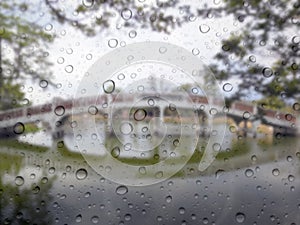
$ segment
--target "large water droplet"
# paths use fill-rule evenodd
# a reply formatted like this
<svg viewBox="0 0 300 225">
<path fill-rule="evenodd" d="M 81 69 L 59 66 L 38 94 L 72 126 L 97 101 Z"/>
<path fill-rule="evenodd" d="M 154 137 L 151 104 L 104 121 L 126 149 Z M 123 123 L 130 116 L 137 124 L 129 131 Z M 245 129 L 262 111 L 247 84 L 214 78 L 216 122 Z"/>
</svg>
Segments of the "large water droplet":
<svg viewBox="0 0 300 225">
<path fill-rule="evenodd" d="M 130 9 L 126 8 L 127 9 L 124 9 L 121 11 L 121 15 L 123 19 L 127 21 L 131 19 L 132 17 L 132 11 Z"/>
<path fill-rule="evenodd" d="M 273 70 L 271 68 L 267 67 L 263 68 L 262 72 L 264 77 L 268 78 L 272 76 L 273 74 Z"/>
<path fill-rule="evenodd" d="M 293 107 L 293 110 L 298 111 L 300 111 L 300 104 L 296 102 L 297 103 L 294 103 L 292 107 Z"/>
<path fill-rule="evenodd" d="M 254 63 L 255 61 L 256 63 L 256 57 L 254 55 L 250 55 L 252 56 L 249 56 L 249 61 Z"/>
<path fill-rule="evenodd" d="M 144 120 L 147 115 L 147 114 L 146 110 L 142 109 L 137 109 L 134 114 L 134 118 L 136 121 L 140 121 Z"/>
<path fill-rule="evenodd" d="M 118 44 L 118 40 L 116 39 L 110 39 L 108 42 L 108 46 L 111 48 L 116 48 Z"/>
<path fill-rule="evenodd" d="M 108 94 L 112 93 L 113 91 L 114 93 L 115 87 L 115 82 L 112 80 L 108 80 L 104 82 L 103 85 L 103 91 Z"/>
<path fill-rule="evenodd" d="M 280 174 L 280 170 L 277 168 L 276 168 L 272 170 L 272 174 L 275 176 L 278 176 Z"/>
<path fill-rule="evenodd" d="M 23 123 L 19 122 L 18 122 L 14 125 L 13 130 L 13 132 L 16 134 L 21 134 L 25 131 L 25 127 Z"/>
<path fill-rule="evenodd" d="M 48 81 L 46 80 L 41 80 L 39 84 L 41 88 L 46 88 L 48 85 Z"/>
<path fill-rule="evenodd" d="M 60 116 L 64 115 L 65 111 L 65 110 L 64 106 L 60 106 L 62 105 L 58 106 L 54 109 L 54 113 L 58 116 Z"/>
<path fill-rule="evenodd" d="M 120 195 L 124 195 L 128 192 L 128 188 L 126 186 L 122 185 L 120 187 L 119 185 L 116 189 L 116 194 Z"/>
<path fill-rule="evenodd" d="M 90 106 L 88 109 L 89 114 L 94 115 L 96 115 L 98 112 L 98 110 L 96 106 Z"/>
<path fill-rule="evenodd" d="M 120 130 L 123 135 L 127 135 L 131 133 L 133 130 L 133 125 L 132 127 L 131 123 L 127 122 L 125 122 L 121 124 L 120 129 Z"/>
<path fill-rule="evenodd" d="M 223 90 L 226 92 L 230 92 L 234 89 L 233 88 L 232 84 L 228 83 L 225 83 L 223 86 Z"/>
<path fill-rule="evenodd" d="M 114 158 L 118 158 L 120 154 L 120 150 L 119 147 L 115 147 L 111 150 L 111 154 Z"/>
<path fill-rule="evenodd" d="M 78 224 L 79 223 L 82 221 L 82 215 L 80 214 L 76 216 L 75 220 Z"/>
<path fill-rule="evenodd" d="M 205 24 L 201 24 L 199 27 L 200 32 L 203 33 L 208 33 L 210 31 L 210 27 L 209 26 Z"/>
<path fill-rule="evenodd" d="M 72 73 L 74 68 L 73 67 L 72 65 L 68 65 L 65 67 L 65 71 L 68 73 Z"/>
<path fill-rule="evenodd" d="M 248 177 L 252 177 L 254 175 L 254 171 L 251 169 L 246 169 L 245 172 L 245 176 Z"/>
<path fill-rule="evenodd" d="M 79 169 L 78 169 L 75 174 L 76 178 L 79 180 L 84 180 L 88 175 L 87 170 L 83 168 Z"/>
<path fill-rule="evenodd" d="M 128 35 L 129 35 L 130 38 L 135 38 L 137 36 L 137 32 L 135 30 L 131 30 Z"/>
<path fill-rule="evenodd" d="M 91 8 L 94 4 L 94 0 L 82 0 L 82 5 L 86 7 L 87 8 Z"/>
<path fill-rule="evenodd" d="M 17 176 L 15 179 L 15 184 L 18 186 L 22 186 L 24 183 L 24 178 L 21 176 Z"/>
<path fill-rule="evenodd" d="M 243 223 L 244 222 L 246 217 L 244 213 L 238 212 L 235 217 L 237 222 L 239 223 Z"/>
<path fill-rule="evenodd" d="M 91 218 L 91 222 L 94 224 L 97 224 L 99 221 L 99 217 L 98 216 L 94 216 Z"/>
</svg>

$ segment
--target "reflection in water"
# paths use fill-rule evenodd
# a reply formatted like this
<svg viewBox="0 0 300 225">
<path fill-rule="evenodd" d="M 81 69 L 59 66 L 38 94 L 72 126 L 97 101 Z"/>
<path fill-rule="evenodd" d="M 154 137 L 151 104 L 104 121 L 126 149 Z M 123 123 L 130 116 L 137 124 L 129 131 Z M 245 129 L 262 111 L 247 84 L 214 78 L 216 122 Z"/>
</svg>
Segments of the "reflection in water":
<svg viewBox="0 0 300 225">
<path fill-rule="evenodd" d="M 255 139 L 249 138 L 238 139 L 234 136 L 227 138 L 222 149 L 214 163 L 203 174 L 197 171 L 197 160 L 192 158 L 183 170 L 168 180 L 154 185 L 143 187 L 122 186 L 107 180 L 94 172 L 87 164 L 82 156 L 74 149 L 71 153 L 61 141 L 55 143 L 46 151 L 35 151 L 35 145 L 24 151 L 20 148 L 6 147 L 4 143 L 1 150 L 1 181 L 1 224 L 141 224 L 257 224 L 296 224 L 299 220 L 300 201 L 299 196 L 299 177 L 300 142 L 295 138 L 286 138 L 276 139 L 270 144 L 262 144 Z M 201 144 L 199 144 L 198 158 L 201 153 Z"/>
<path fill-rule="evenodd" d="M 49 205 L 53 198 L 50 193 L 55 177 L 40 177 L 36 175 L 34 168 L 32 168 L 30 176 L 25 176 L 26 172 L 26 167 L 30 165 L 25 165 L 20 155 L 16 154 L 16 155 L 8 153 L 1 153 L 0 185 L 0 224 L 38 224 L 45 225 L 54 223 L 53 218 L 53 214 L 49 213 Z M 16 174 L 21 174 L 17 176 Z"/>
</svg>

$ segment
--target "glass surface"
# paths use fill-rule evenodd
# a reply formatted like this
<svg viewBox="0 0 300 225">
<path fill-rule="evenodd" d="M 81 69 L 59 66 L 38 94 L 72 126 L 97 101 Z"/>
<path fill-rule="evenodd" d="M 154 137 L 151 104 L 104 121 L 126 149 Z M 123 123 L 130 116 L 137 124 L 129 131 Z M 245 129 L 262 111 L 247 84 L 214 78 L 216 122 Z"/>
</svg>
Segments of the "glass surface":
<svg viewBox="0 0 300 225">
<path fill-rule="evenodd" d="M 297 225 L 300 220 L 300 74 L 299 70 L 300 56 L 300 3 L 296 0 L 289 1 L 257 0 L 250 1 L 218 0 L 211 1 L 151 0 L 80 0 L 76 1 L 62 0 L 0 1 L 0 224 L 146 224 L 247 224 L 255 225 L 276 224 Z"/>
</svg>

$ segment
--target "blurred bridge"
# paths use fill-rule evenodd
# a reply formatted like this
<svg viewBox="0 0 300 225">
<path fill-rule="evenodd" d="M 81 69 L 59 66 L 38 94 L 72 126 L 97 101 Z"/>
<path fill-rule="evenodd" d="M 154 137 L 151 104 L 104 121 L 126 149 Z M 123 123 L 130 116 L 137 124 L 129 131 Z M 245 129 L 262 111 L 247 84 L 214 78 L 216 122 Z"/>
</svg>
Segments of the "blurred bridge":
<svg viewBox="0 0 300 225">
<path fill-rule="evenodd" d="M 256 129 L 259 124 L 263 124 L 272 126 L 274 135 L 279 132 L 283 135 L 299 135 L 299 120 L 297 120 L 296 115 L 271 110 L 267 110 L 247 102 L 234 102 L 229 109 L 224 107 L 224 103 L 218 102 L 216 100 L 197 95 L 191 94 L 186 99 L 181 96 L 169 93 L 162 96 L 147 94 L 143 96 L 106 94 L 95 97 L 95 96 L 76 99 L 71 99 L 65 100 L 56 98 L 50 103 L 34 106 L 29 106 L 0 112 L 0 133 L 1 137 L 12 137 L 22 134 L 25 130 L 25 124 L 32 123 L 37 124 L 41 124 L 44 129 L 50 132 L 54 138 L 62 137 L 65 129 L 64 125 L 67 120 L 69 123 L 74 122 L 74 117 L 78 118 L 84 116 L 94 116 L 108 123 L 117 116 L 121 121 L 126 115 L 120 116 L 131 108 L 147 108 L 148 113 L 148 117 L 161 117 L 166 122 L 169 118 L 175 115 L 172 111 L 188 110 L 196 112 L 203 126 L 211 126 L 204 123 L 211 121 L 207 119 L 210 115 L 215 118 L 225 115 L 235 121 L 243 131 L 250 132 L 246 123 L 251 122 L 254 124 L 251 132 Z M 170 106 L 169 100 L 173 102 Z M 114 113 L 111 113 L 113 109 Z"/>
</svg>

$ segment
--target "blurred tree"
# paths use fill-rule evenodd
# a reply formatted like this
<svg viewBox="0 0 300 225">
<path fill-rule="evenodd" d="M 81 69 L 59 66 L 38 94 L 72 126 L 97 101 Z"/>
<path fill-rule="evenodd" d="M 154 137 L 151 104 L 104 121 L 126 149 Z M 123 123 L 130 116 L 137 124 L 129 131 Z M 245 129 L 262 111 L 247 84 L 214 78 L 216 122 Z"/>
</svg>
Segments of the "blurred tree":
<svg viewBox="0 0 300 225">
<path fill-rule="evenodd" d="M 31 10 L 28 4 L 24 1 L 14 0 L 16 1 L 0 1 L 0 109 L 6 109 L 19 106 L 20 102 L 24 98 L 24 94 L 22 90 L 22 82 L 28 78 L 35 80 L 46 79 L 50 79 L 51 73 L 49 69 L 50 63 L 47 58 L 49 54 L 43 47 L 47 47 L 47 43 L 53 42 L 53 36 L 45 31 L 41 26 L 37 25 L 37 21 L 31 21 L 31 14 L 37 12 Z"/>
<path fill-rule="evenodd" d="M 264 97 L 281 98 L 286 100 L 300 97 L 299 53 L 300 39 L 299 33 L 300 7 L 300 0 L 248 0 L 240 1 L 232 0 L 214 1 L 214 4 L 210 4 L 203 7 L 193 7 L 185 1 L 175 0 L 169 1 L 159 0 L 146 2 L 142 0 L 138 1 L 120 0 L 82 0 L 82 4 L 77 5 L 74 9 L 75 13 L 64 9 L 60 1 L 45 0 L 54 18 L 62 23 L 67 23 L 78 28 L 86 34 L 91 36 L 112 25 L 132 27 L 150 27 L 153 31 L 169 33 L 175 28 L 189 21 L 194 21 L 196 17 L 211 18 L 234 16 L 243 26 L 240 32 L 222 41 L 222 46 L 219 53 L 215 57 L 215 62 L 210 66 L 219 80 L 228 80 L 234 78 L 240 80 L 239 91 L 231 99 L 240 99 L 254 92 L 261 93 Z M 270 57 L 266 58 L 262 53 L 267 53 Z"/>
<path fill-rule="evenodd" d="M 300 27 L 300 2 L 297 0 L 246 0 L 242 1 L 228 0 L 224 0 L 220 7 L 210 8 L 198 11 L 198 15 L 202 15 L 204 11 L 208 11 L 218 17 L 233 15 L 243 26 L 238 35 L 233 33 L 228 39 L 222 41 L 222 46 L 220 51 L 215 57 L 216 61 L 212 66 L 213 71 L 218 79 L 225 80 L 234 78 L 240 80 L 239 90 L 233 98 L 238 99 L 246 96 L 254 92 L 259 93 L 263 95 L 262 103 L 269 104 L 271 108 L 280 108 L 284 106 L 284 102 L 300 98 L 300 76 L 299 72 L 300 54 L 300 37 L 299 33 Z"/>
</svg>

